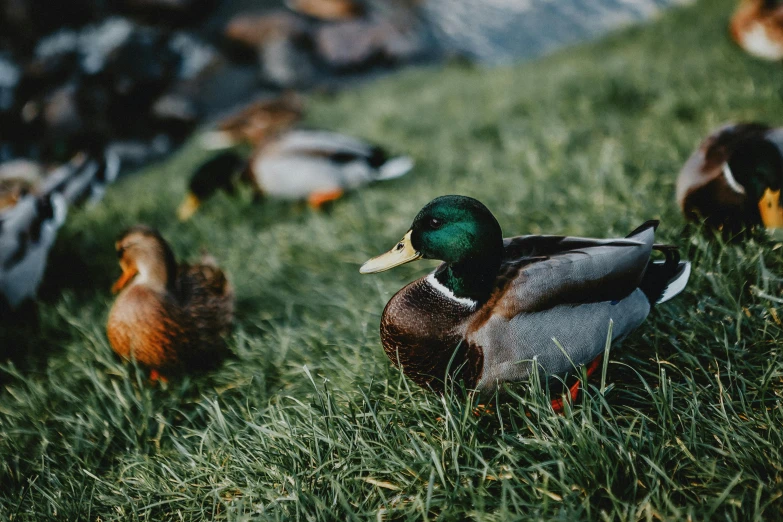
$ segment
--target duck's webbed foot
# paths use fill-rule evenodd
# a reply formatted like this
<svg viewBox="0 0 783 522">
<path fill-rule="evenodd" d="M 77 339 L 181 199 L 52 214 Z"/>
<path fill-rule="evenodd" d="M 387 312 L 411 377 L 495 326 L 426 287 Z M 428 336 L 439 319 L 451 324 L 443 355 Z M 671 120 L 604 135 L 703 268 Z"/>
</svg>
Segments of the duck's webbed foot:
<svg viewBox="0 0 783 522">
<path fill-rule="evenodd" d="M 569 387 L 568 391 L 567 400 L 572 403 L 578 398 L 580 387 L 582 383 L 579 378 L 574 384 Z M 601 364 L 603 359 L 603 353 L 587 365 L 586 372 L 586 377 L 589 378 Z M 564 409 L 564 402 L 562 397 L 557 399 L 552 400 L 551 403 L 553 410 L 557 413 L 562 414 Z"/>
<path fill-rule="evenodd" d="M 164 376 L 159 373 L 156 369 L 152 369 L 150 372 L 149 379 L 151 383 L 155 384 L 159 382 L 164 383 L 168 383 L 168 379 Z"/>
<path fill-rule="evenodd" d="M 336 190 L 311 193 L 308 198 L 308 203 L 311 208 L 318 210 L 322 209 L 325 204 L 343 197 L 344 191 L 340 189 L 336 189 Z"/>
</svg>

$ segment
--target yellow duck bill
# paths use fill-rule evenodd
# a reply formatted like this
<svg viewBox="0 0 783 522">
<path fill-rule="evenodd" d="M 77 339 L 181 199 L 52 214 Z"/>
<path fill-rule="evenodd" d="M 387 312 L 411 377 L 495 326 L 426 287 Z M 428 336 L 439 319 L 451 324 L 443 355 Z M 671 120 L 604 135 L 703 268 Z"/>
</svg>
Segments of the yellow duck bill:
<svg viewBox="0 0 783 522">
<path fill-rule="evenodd" d="M 184 222 L 188 220 L 196 213 L 199 208 L 201 203 L 200 199 L 190 192 L 185 198 L 179 207 L 177 213 L 179 220 Z"/>
<path fill-rule="evenodd" d="M 373 258 L 364 263 L 359 270 L 361 274 L 369 274 L 382 272 L 415 260 L 421 258 L 422 254 L 414 249 L 411 244 L 411 235 L 412 231 L 408 231 L 404 237 L 389 251 L 379 256 Z"/>
<path fill-rule="evenodd" d="M 759 209 L 762 222 L 766 228 L 771 229 L 783 228 L 783 208 L 780 203 L 781 190 L 774 191 L 767 187 L 759 203 Z"/>
</svg>

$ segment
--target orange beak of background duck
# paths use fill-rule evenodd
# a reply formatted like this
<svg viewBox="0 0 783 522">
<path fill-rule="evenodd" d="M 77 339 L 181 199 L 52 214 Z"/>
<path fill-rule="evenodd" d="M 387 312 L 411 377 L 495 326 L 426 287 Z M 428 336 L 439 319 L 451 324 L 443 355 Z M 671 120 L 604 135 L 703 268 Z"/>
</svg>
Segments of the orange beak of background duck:
<svg viewBox="0 0 783 522">
<path fill-rule="evenodd" d="M 783 208 L 780 201 L 781 191 L 779 190 L 774 191 L 767 187 L 758 204 L 762 222 L 765 227 L 769 229 L 774 229 L 783 228 Z"/>
<path fill-rule="evenodd" d="M 112 293 L 116 294 L 122 290 L 133 278 L 138 272 L 135 266 L 124 270 L 119 279 L 115 282 L 111 289 Z"/>
<path fill-rule="evenodd" d="M 196 213 L 199 208 L 201 204 L 201 200 L 192 193 L 188 193 L 183 201 L 179 207 L 177 213 L 179 220 L 184 222 L 188 220 Z"/>
</svg>

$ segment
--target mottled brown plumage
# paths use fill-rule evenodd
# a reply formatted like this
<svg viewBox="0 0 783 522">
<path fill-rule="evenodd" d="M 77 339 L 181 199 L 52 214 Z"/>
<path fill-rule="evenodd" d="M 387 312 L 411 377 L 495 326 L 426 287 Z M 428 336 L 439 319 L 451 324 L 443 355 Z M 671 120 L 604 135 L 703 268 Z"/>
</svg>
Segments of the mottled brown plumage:
<svg viewBox="0 0 783 522">
<path fill-rule="evenodd" d="M 302 118 L 303 112 L 303 105 L 301 99 L 294 94 L 286 94 L 281 97 L 252 103 L 218 123 L 218 133 L 226 144 L 246 144 L 256 147 L 260 147 L 268 140 L 285 129 L 289 128 Z"/>
<path fill-rule="evenodd" d="M 154 229 L 138 226 L 126 231 L 116 243 L 119 260 L 123 273 L 112 290 L 120 292 L 110 312 L 107 327 L 108 338 L 115 352 L 127 359 L 134 358 L 141 364 L 165 374 L 189 370 L 207 369 L 221 360 L 225 352 L 224 336 L 228 331 L 232 322 L 234 303 L 233 289 L 223 273 L 209 257 L 197 265 L 177 264 L 171 250 L 163 238 Z"/>
<path fill-rule="evenodd" d="M 483 350 L 479 347 L 470 345 L 466 342 L 460 343 L 463 337 L 458 326 L 474 312 L 456 304 L 435 290 L 422 278 L 404 287 L 385 307 L 380 326 L 380 334 L 384 350 L 391 361 L 397 366 L 403 368 L 406 374 L 420 386 L 439 392 L 443 391 L 443 379 L 449 369 L 451 375 L 464 381 L 468 387 L 475 387 L 481 376 L 483 364 Z"/>
</svg>

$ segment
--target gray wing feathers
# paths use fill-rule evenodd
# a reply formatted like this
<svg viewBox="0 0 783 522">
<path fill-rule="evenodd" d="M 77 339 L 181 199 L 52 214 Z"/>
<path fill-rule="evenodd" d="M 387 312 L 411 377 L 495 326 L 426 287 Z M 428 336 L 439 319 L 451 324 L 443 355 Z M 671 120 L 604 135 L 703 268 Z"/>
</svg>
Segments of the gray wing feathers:
<svg viewBox="0 0 783 522">
<path fill-rule="evenodd" d="M 273 146 L 282 154 L 310 153 L 314 151 L 320 151 L 324 153 L 348 153 L 360 156 L 368 156 L 371 152 L 371 146 L 362 140 L 336 133 L 321 131 L 291 131 L 282 136 Z"/>
<path fill-rule="evenodd" d="M 526 380 L 534 364 L 546 374 L 557 374 L 571 370 L 575 367 L 590 362 L 603 352 L 610 322 L 613 321 L 612 341 L 621 340 L 641 324 L 649 313 L 650 307 L 648 300 L 641 290 L 636 290 L 617 303 L 603 302 L 578 305 L 563 305 L 535 314 L 522 314 L 509 320 L 496 316 L 492 318 L 480 329 L 469 337 L 470 342 L 484 347 L 484 372 L 477 388 L 483 390 L 493 390 L 498 382 Z M 557 340 L 566 353 L 558 347 L 553 338 Z"/>
<path fill-rule="evenodd" d="M 530 242 L 537 242 L 543 240 L 556 241 L 560 250 L 567 250 L 573 248 L 580 248 L 584 246 L 608 246 L 612 245 L 617 246 L 640 246 L 645 242 L 628 238 L 616 239 L 602 239 L 586 238 L 570 236 L 546 235 L 525 235 L 507 238 L 504 238 L 504 247 L 508 248 L 515 244 L 523 245 Z"/>
<path fill-rule="evenodd" d="M 650 257 L 654 240 L 654 231 L 651 227 L 630 240 L 608 240 L 577 250 L 568 250 L 542 261 L 533 263 L 521 269 L 503 302 L 517 313 L 545 310 L 557 305 L 622 299 L 635 289 L 642 279 Z M 580 238 L 565 238 L 563 242 L 584 244 Z"/>
<path fill-rule="evenodd" d="M 654 242 L 654 229 L 651 225 L 628 239 L 600 240 L 546 236 L 512 239 L 507 253 L 520 254 L 519 263 L 525 263 L 525 256 L 544 256 L 542 260 L 522 264 L 517 273 L 510 269 L 510 285 L 495 305 L 497 311 L 482 324 L 477 321 L 467 332 L 467 341 L 484 349 L 484 373 L 479 384 L 479 389 L 492 390 L 498 382 L 527 379 L 534 364 L 547 374 L 561 373 L 590 362 L 603 352 L 610 320 L 614 322 L 613 340 L 621 339 L 641 324 L 650 311 L 650 303 L 638 286 L 647 268 Z M 513 267 L 515 261 L 511 259 L 506 262 Z M 563 347 L 558 347 L 553 338 Z"/>
</svg>

